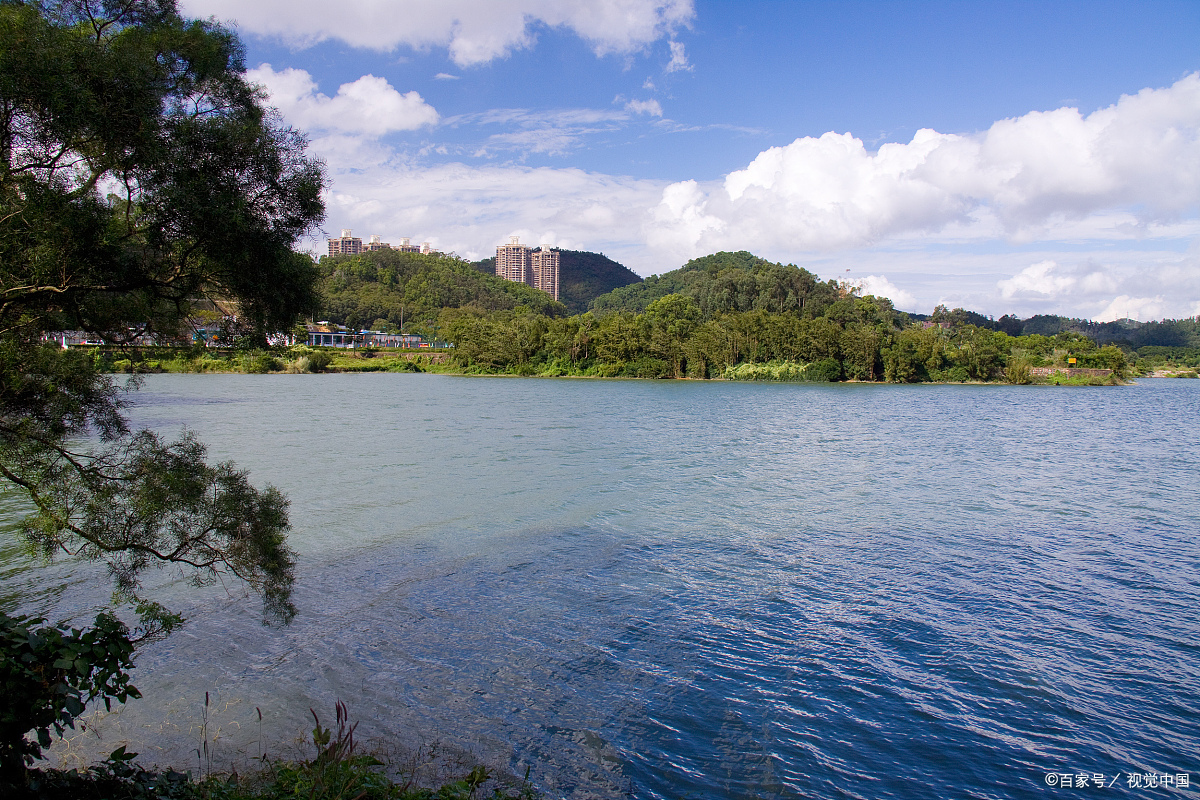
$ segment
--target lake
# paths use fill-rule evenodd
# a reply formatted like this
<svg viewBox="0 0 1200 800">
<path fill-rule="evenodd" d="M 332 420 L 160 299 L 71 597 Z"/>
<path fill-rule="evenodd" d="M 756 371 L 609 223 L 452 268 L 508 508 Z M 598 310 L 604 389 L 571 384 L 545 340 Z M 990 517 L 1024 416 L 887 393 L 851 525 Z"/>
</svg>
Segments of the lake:
<svg viewBox="0 0 1200 800">
<path fill-rule="evenodd" d="M 1200 381 L 1145 380 L 1127 387 L 887 386 L 473 378 L 414 374 L 360 375 L 151 375 L 134 398 L 133 421 L 174 436 L 186 425 L 208 444 L 213 460 L 231 460 L 290 496 L 300 615 L 289 628 L 263 628 L 258 603 L 235 585 L 199 588 L 165 574 L 157 594 L 190 619 L 183 631 L 141 653 L 135 682 L 146 695 L 56 749 L 65 761 L 129 743 L 145 760 L 197 769 L 200 740 L 228 763 L 265 749 L 282 754 L 311 728 L 310 706 L 331 722 L 335 700 L 345 700 L 365 740 L 466 751 L 530 780 L 552 798 L 998 798 L 1195 794 L 1200 762 Z M 64 563 L 32 567 L 8 543 L 0 553 L 6 605 L 61 618 L 86 616 L 109 592 L 102 570 Z"/>
</svg>

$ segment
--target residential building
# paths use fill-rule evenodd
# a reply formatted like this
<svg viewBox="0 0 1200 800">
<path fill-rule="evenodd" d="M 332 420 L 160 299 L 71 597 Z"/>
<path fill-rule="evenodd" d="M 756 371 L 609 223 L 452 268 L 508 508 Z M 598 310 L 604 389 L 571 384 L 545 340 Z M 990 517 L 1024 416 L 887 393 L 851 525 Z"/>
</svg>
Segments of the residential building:
<svg viewBox="0 0 1200 800">
<path fill-rule="evenodd" d="M 393 249 L 390 244 L 381 242 L 379 235 L 372 235 L 368 243 L 364 249 L 367 251 L 377 251 L 389 249 Z"/>
<path fill-rule="evenodd" d="M 519 237 L 512 235 L 508 244 L 497 246 L 495 269 L 495 274 L 506 280 L 523 283 L 546 292 L 552 296 L 555 300 L 559 300 L 559 282 L 560 262 L 559 251 L 544 244 L 536 250 L 519 243 Z"/>
<path fill-rule="evenodd" d="M 348 254 L 355 255 L 363 253 L 363 244 L 361 238 L 353 238 L 351 229 L 342 229 L 341 233 L 341 237 L 328 240 L 329 256 Z M 379 237 L 372 237 L 377 240 Z"/>
<path fill-rule="evenodd" d="M 519 237 L 511 236 L 509 244 L 497 246 L 495 268 L 495 274 L 506 280 L 532 285 L 531 251 L 529 246 L 519 244 Z"/>
<path fill-rule="evenodd" d="M 544 244 L 539 248 L 531 253 L 532 283 L 533 287 L 549 293 L 557 301 L 559 297 L 559 269 L 560 256 L 559 251 Z"/>
</svg>

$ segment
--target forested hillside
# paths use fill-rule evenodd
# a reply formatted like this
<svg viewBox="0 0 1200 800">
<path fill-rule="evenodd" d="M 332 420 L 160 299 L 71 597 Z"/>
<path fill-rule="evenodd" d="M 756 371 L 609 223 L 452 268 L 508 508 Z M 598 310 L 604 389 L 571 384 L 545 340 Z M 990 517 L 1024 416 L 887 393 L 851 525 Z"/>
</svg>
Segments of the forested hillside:
<svg viewBox="0 0 1200 800">
<path fill-rule="evenodd" d="M 545 292 L 480 273 L 467 262 L 448 256 L 382 250 L 359 255 L 324 257 L 319 262 L 321 301 L 318 317 L 356 329 L 381 328 L 398 330 L 402 327 L 417 332 L 426 332 L 425 323 L 435 319 L 440 311 L 469 305 L 483 311 L 502 311 L 522 306 L 549 317 L 566 315 L 567 307 L 552 300 Z"/>
<path fill-rule="evenodd" d="M 1047 315 L 1039 315 L 1023 321 L 1022 332 L 1052 335 L 1062 332 L 1080 333 L 1102 344 L 1110 343 L 1123 344 L 1135 349 L 1149 346 L 1183 348 L 1200 348 L 1200 318 L 1143 322 L 1124 320 L 1102 323 L 1086 320 Z"/>
<path fill-rule="evenodd" d="M 621 287 L 640 282 L 641 278 L 631 270 L 617 262 L 599 253 L 560 249 L 560 300 L 571 313 L 579 314 L 587 311 L 592 301 L 599 296 Z M 492 276 L 495 271 L 495 258 L 491 257 L 471 264 L 476 270 Z"/>
<path fill-rule="evenodd" d="M 823 283 L 813 274 L 797 266 L 773 263 L 745 251 L 718 253 L 691 260 L 682 267 L 661 276 L 653 276 L 640 283 L 615 290 L 594 300 L 590 307 L 598 313 L 621 311 L 644 312 L 652 302 L 671 294 L 679 294 L 694 299 L 703 314 L 707 316 L 728 312 L 760 310 L 780 313 L 793 312 L 804 318 L 819 316 L 827 306 L 839 298 L 839 286 L 833 281 Z"/>
</svg>

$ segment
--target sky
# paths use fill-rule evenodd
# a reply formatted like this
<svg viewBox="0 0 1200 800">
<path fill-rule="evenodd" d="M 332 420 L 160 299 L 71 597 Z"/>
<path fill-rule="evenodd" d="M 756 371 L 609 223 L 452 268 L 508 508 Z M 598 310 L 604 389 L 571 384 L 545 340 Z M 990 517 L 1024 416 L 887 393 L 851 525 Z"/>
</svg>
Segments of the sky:
<svg viewBox="0 0 1200 800">
<path fill-rule="evenodd" d="M 1200 2 L 1192 0 L 1120 2 L 721 0 L 198 0 L 181 0 L 183 13 L 232 25 L 246 45 L 247 72 L 288 124 L 308 134 L 310 153 L 325 160 L 330 180 L 323 237 L 349 230 L 396 244 L 402 236 L 472 260 L 487 257 L 513 234 L 526 243 L 602 252 L 644 276 L 675 270 L 691 258 L 723 250 L 744 250 L 888 297 L 902 310 L 929 314 L 938 303 L 995 316 L 1049 313 L 1100 320 L 1181 318 L 1200 315 Z M 316 253 L 326 249 L 320 237 L 305 244 Z"/>
</svg>

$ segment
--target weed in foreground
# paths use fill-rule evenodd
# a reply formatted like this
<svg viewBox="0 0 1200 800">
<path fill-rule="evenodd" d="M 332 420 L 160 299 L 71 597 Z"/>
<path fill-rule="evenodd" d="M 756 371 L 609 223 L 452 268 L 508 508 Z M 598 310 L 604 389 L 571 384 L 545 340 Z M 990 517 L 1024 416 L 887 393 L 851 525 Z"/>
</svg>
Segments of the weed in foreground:
<svg viewBox="0 0 1200 800">
<path fill-rule="evenodd" d="M 2 787 L 4 796 L 16 800 L 320 800 L 537 800 L 540 796 L 528 782 L 528 769 L 520 786 L 502 787 L 484 766 L 475 766 L 466 776 L 434 788 L 414 786 L 415 768 L 407 778 L 394 777 L 387 764 L 374 755 L 359 752 L 354 733 L 358 724 L 350 722 L 347 706 L 339 700 L 335 707 L 335 727 L 325 728 L 315 710 L 310 709 L 315 725 L 310 736 L 316 753 L 310 761 L 273 761 L 265 755 L 260 756 L 261 768 L 250 774 L 214 774 L 202 744 L 198 751 L 202 770 L 210 770 L 197 782 L 190 772 L 146 770 L 134 762 L 137 755 L 120 748 L 102 762 L 85 770 L 32 770 L 29 782 L 23 787 Z"/>
</svg>

